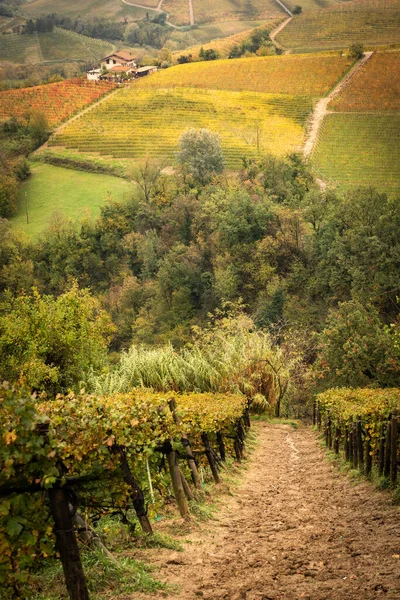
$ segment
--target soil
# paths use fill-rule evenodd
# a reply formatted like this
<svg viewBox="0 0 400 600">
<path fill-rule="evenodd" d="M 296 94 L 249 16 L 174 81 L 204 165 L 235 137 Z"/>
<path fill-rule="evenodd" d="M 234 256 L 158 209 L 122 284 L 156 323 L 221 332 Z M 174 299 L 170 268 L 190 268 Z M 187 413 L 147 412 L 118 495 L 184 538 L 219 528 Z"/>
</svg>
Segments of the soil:
<svg viewBox="0 0 400 600">
<path fill-rule="evenodd" d="M 171 597 L 181 600 L 279 600 L 369 600 L 382 598 L 400 600 L 400 509 L 392 504 L 388 493 L 379 491 L 366 481 L 356 483 L 339 471 L 337 466 L 327 459 L 316 434 L 308 428 L 293 429 L 289 426 L 257 423 L 258 443 L 245 463 L 240 482 L 231 496 L 225 495 L 215 516 L 184 537 L 184 553 L 162 549 L 143 551 L 142 558 L 154 565 L 157 577 L 179 588 Z M 166 597 L 166 591 L 150 595 L 134 594 L 136 600 Z"/>
</svg>

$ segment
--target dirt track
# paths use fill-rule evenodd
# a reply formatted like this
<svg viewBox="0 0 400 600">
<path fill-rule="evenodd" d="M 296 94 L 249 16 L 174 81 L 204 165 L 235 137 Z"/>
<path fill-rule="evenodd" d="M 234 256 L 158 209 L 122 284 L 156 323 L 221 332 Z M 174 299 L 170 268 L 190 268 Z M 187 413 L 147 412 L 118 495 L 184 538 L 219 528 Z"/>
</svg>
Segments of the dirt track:
<svg viewBox="0 0 400 600">
<path fill-rule="evenodd" d="M 255 425 L 259 430 L 259 442 L 249 461 L 241 484 L 232 496 L 226 496 L 214 520 L 205 522 L 201 529 L 185 537 L 185 550 L 182 554 L 163 549 L 146 552 L 143 557 L 156 565 L 156 574 L 163 580 L 179 586 L 179 592 L 170 597 L 182 600 L 202 599 L 249 600 L 307 599 L 312 600 L 370 600 L 380 598 L 400 600 L 400 509 L 390 504 L 388 495 L 375 491 L 367 482 L 355 485 L 326 460 L 314 433 L 305 428 L 294 431 L 290 426 L 261 424 Z M 138 594 L 133 597 L 142 600 L 150 596 Z M 161 593 L 149 597 L 165 597 L 165 593 Z"/>
</svg>

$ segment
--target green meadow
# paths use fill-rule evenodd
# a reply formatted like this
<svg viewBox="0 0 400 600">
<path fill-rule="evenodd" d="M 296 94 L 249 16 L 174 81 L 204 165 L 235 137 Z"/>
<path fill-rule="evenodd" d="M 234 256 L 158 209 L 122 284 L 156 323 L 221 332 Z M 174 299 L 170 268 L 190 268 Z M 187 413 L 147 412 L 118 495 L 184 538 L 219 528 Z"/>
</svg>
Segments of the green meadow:
<svg viewBox="0 0 400 600">
<path fill-rule="evenodd" d="M 76 221 L 88 215 L 94 217 L 100 214 L 100 208 L 111 195 L 115 200 L 122 201 L 128 197 L 132 188 L 130 183 L 124 179 L 106 175 L 83 172 L 45 164 L 31 163 L 32 174 L 20 187 L 17 213 L 12 219 L 13 226 L 32 236 L 37 236 L 49 226 L 54 218 L 61 217 Z"/>
</svg>

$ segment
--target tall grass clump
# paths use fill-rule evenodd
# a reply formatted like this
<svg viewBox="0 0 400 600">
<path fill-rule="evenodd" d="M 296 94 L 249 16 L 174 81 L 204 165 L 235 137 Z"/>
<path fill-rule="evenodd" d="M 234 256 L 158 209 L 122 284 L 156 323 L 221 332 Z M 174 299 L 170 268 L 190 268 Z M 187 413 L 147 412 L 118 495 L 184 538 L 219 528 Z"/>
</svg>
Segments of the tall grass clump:
<svg viewBox="0 0 400 600">
<path fill-rule="evenodd" d="M 175 350 L 172 345 L 150 348 L 134 344 L 121 355 L 119 364 L 112 370 L 100 375 L 92 374 L 87 383 L 88 389 L 97 394 L 111 394 L 129 391 L 137 387 L 150 388 L 158 391 L 197 392 L 239 392 L 245 394 L 250 400 L 254 400 L 254 408 L 263 412 L 274 407 L 288 390 L 289 384 L 289 366 L 285 364 L 281 350 L 273 345 L 270 334 L 265 331 L 256 330 L 253 321 L 241 311 L 225 314 L 219 310 L 205 329 L 193 328 L 193 341 L 183 349 Z"/>
</svg>

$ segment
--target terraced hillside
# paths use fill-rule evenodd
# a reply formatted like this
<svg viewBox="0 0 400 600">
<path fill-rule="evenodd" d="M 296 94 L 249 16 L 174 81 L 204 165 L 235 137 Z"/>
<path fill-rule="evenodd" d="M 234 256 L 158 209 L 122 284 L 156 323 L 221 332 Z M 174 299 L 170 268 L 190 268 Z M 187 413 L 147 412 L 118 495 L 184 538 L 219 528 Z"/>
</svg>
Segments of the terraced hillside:
<svg viewBox="0 0 400 600">
<path fill-rule="evenodd" d="M 361 43 L 371 47 L 400 43 L 400 0 L 360 0 L 332 5 L 324 9 L 316 10 L 304 10 L 301 14 L 294 17 L 291 21 L 278 35 L 276 39 L 283 47 L 288 48 L 295 52 L 304 52 L 327 49 L 345 49 L 354 43 Z"/>
<path fill-rule="evenodd" d="M 338 56 L 309 57 L 287 56 L 197 63 L 175 67 L 132 84 L 130 88 L 122 90 L 64 128 L 50 140 L 50 146 L 63 146 L 83 152 L 99 152 L 104 155 L 136 158 L 149 154 L 173 161 L 181 133 L 189 127 L 206 127 L 221 134 L 223 148 L 230 167 L 240 166 L 242 156 L 268 151 L 280 155 L 300 149 L 303 142 L 305 124 L 316 98 L 328 91 L 349 66 L 348 60 Z"/>
<path fill-rule="evenodd" d="M 230 167 L 240 167 L 242 156 L 256 155 L 258 151 L 268 151 L 280 155 L 300 149 L 303 140 L 305 119 L 310 112 L 311 104 L 308 97 L 240 92 L 200 90 L 185 88 L 161 89 L 157 90 L 132 88 L 122 91 L 70 124 L 50 140 L 49 146 L 63 146 L 83 152 L 96 152 L 114 157 L 140 158 L 147 155 L 163 158 L 173 162 L 181 133 L 189 127 L 207 128 L 221 134 L 223 150 Z"/>
<path fill-rule="evenodd" d="M 333 111 L 324 118 L 312 157 L 313 164 L 320 177 L 328 182 L 332 182 L 344 188 L 362 185 L 372 185 L 383 191 L 392 192 L 400 192 L 400 57 L 398 53 L 375 54 L 357 74 L 339 96 L 334 99 L 329 107 Z"/>
<path fill-rule="evenodd" d="M 54 28 L 53 32 L 26 34 L 20 35 L 16 34 L 0 35 L 0 60 L 18 63 L 38 64 L 46 62 L 50 63 L 60 61 L 64 62 L 98 60 L 113 49 L 112 44 L 58 28 Z"/>
</svg>

